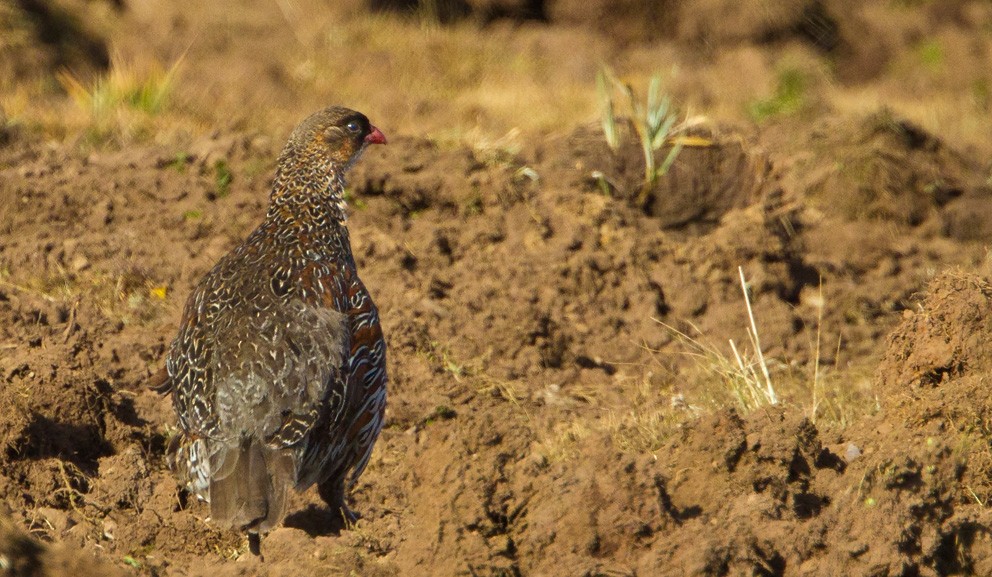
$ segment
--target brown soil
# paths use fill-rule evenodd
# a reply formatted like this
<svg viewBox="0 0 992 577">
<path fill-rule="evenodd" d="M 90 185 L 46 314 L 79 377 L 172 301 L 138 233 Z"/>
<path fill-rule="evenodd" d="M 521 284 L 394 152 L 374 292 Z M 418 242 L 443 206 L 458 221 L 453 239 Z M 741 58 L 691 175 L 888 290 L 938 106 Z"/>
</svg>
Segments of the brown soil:
<svg viewBox="0 0 992 577">
<path fill-rule="evenodd" d="M 692 141 L 650 193 L 642 195 L 643 161 L 633 140 L 611 152 L 594 121 L 524 135 L 522 146 L 472 145 L 426 136 L 407 121 L 422 114 L 425 127 L 454 123 L 443 103 L 414 103 L 391 131 L 388 113 L 365 109 L 389 133 L 390 145 L 370 150 L 351 174 L 351 232 L 358 266 L 379 305 L 390 348 L 390 394 L 386 428 L 352 498 L 361 521 L 338 533 L 316 494 L 296 495 L 288 520 L 263 540 L 264 562 L 250 556 L 243 535 L 211 527 L 205 508 L 180 490 L 164 465 L 164 449 L 175 429 L 170 400 L 150 389 L 192 285 L 261 219 L 275 156 L 294 122 L 335 93 L 303 89 L 283 72 L 325 22 L 253 5 L 232 17 L 208 6 L 181 13 L 161 3 L 23 2 L 0 7 L 1 58 L 0 80 L 54 86 L 56 69 L 104 70 L 108 45 L 126 53 L 187 54 L 180 114 L 191 121 L 157 131 L 163 138 L 115 136 L 100 144 L 70 123 L 53 130 L 51 111 L 70 106 L 60 89 L 50 88 L 37 116 L 0 116 L 0 575 L 250 575 L 903 576 L 992 574 L 992 404 L 986 391 L 992 369 L 992 282 L 986 248 L 992 237 L 989 143 L 985 137 L 948 136 L 894 107 L 844 105 L 867 91 L 902 104 L 920 89 L 920 73 L 905 63 L 937 36 L 945 55 L 970 54 L 944 93 L 940 70 L 928 77 L 927 95 L 956 107 L 962 86 L 974 91 L 977 125 L 987 121 L 992 9 L 984 2 L 909 3 L 886 10 L 854 2 L 684 2 L 458 2 L 455 26 L 557 49 L 562 62 L 595 45 L 636 76 L 639 62 L 674 53 L 691 64 L 671 89 L 704 111 L 735 109 L 690 128 Z M 805 102 L 753 122 L 745 113 L 727 74 L 757 70 L 774 81 L 777 60 L 811 63 Z M 782 401 L 772 406 L 741 402 L 727 368 L 728 342 L 749 343 L 738 266 L 745 272 L 764 353 Z M 335 18 L 365 18 L 366 3 L 350 2 Z M 37 6 L 73 16 L 52 21 Z"/>
</svg>

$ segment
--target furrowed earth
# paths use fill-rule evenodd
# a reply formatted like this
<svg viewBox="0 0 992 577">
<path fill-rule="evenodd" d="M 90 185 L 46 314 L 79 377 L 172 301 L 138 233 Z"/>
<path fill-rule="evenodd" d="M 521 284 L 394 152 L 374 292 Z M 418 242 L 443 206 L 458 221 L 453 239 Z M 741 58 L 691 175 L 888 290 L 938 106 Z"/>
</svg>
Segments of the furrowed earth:
<svg viewBox="0 0 992 577">
<path fill-rule="evenodd" d="M 13 0 L 0 10 L 0 576 L 425 575 L 504 576 L 919 576 L 992 574 L 992 281 L 987 247 L 992 239 L 992 6 L 987 2 L 722 1 L 648 2 L 470 0 L 463 2 L 244 2 L 180 8 L 159 0 Z M 293 496 L 289 518 L 262 541 L 263 561 L 249 554 L 244 534 L 211 526 L 208 507 L 181 490 L 165 464 L 165 448 L 176 431 L 171 399 L 153 390 L 187 296 L 198 279 L 262 220 L 277 154 L 293 126 L 311 111 L 332 103 L 361 110 L 389 136 L 388 146 L 370 148 L 349 175 L 349 226 L 359 273 L 377 301 L 389 347 L 389 403 L 384 431 L 350 501 L 361 520 L 341 531 L 314 491 Z M 611 150 L 600 127 L 595 73 L 605 64 L 642 96 L 656 72 L 679 114 L 679 133 L 654 153 L 660 164 L 674 144 L 682 146 L 669 170 L 645 188 L 643 151 L 632 128 L 621 118 L 621 146 Z"/>
</svg>

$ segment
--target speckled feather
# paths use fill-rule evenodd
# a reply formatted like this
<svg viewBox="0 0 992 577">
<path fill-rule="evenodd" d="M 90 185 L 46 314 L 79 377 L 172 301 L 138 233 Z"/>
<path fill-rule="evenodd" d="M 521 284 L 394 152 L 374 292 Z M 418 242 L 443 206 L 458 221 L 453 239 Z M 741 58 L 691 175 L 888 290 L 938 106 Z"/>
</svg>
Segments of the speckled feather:
<svg viewBox="0 0 992 577">
<path fill-rule="evenodd" d="M 337 106 L 313 114 L 294 130 L 279 160 L 266 219 L 244 242 L 220 260 L 191 293 L 167 362 L 180 433 L 173 441 L 170 460 L 175 472 L 194 493 L 211 503 L 212 522 L 255 531 L 266 531 L 282 521 L 287 488 L 304 489 L 316 483 L 321 486 L 321 495 L 336 495 L 342 500 L 345 489 L 362 474 L 382 425 L 386 394 L 385 346 L 376 307 L 357 274 L 345 222 L 344 175 L 369 143 L 384 143 L 384 137 L 363 115 Z M 330 504 L 348 513 L 343 502 Z"/>
</svg>

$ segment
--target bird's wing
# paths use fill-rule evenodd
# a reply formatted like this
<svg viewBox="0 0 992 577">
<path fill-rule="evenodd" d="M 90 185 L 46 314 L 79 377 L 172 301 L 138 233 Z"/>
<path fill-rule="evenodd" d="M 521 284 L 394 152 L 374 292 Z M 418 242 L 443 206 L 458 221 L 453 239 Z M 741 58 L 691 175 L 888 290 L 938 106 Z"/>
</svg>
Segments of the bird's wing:
<svg viewBox="0 0 992 577">
<path fill-rule="evenodd" d="M 253 436 L 274 448 L 292 446 L 302 440 L 321 417 L 335 420 L 344 407 L 344 365 L 350 345 L 347 316 L 332 309 L 291 300 L 278 306 L 255 310 L 239 319 L 216 351 L 215 367 L 216 411 L 222 418 L 222 429 Z"/>
<path fill-rule="evenodd" d="M 169 357 L 169 371 L 174 383 L 175 403 L 182 428 L 193 434 L 234 443 L 242 437 L 251 436 L 274 448 L 291 446 L 299 442 L 321 418 L 338 419 L 345 406 L 345 369 L 350 343 L 347 315 L 330 308 L 293 299 L 277 302 L 272 293 L 253 295 L 240 299 L 242 305 L 229 308 L 217 307 L 215 301 L 224 299 L 219 291 L 199 290 L 191 298 L 184 321 Z M 225 311 L 220 314 L 213 314 L 214 309 Z"/>
<path fill-rule="evenodd" d="M 174 405 L 182 431 L 194 438 L 210 436 L 218 424 L 213 398 L 214 374 L 215 331 L 211 330 L 210 323 L 218 314 L 221 309 L 216 299 L 207 298 L 211 288 L 202 283 L 191 294 L 187 302 L 177 336 L 172 342 L 166 364 Z"/>
</svg>

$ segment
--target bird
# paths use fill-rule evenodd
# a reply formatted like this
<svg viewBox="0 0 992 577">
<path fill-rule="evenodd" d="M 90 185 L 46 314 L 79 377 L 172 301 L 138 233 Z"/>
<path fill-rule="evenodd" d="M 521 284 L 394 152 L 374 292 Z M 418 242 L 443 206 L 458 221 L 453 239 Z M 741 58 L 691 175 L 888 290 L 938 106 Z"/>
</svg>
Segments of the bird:
<svg viewBox="0 0 992 577">
<path fill-rule="evenodd" d="M 167 462 L 186 490 L 209 504 L 211 524 L 247 532 L 250 552 L 259 557 L 261 538 L 284 520 L 289 489 L 303 491 L 316 484 L 321 499 L 348 524 L 358 519 L 346 504 L 346 496 L 366 467 L 383 424 L 386 401 L 386 346 L 377 308 L 357 272 L 346 221 L 345 175 L 370 144 L 386 144 L 386 136 L 363 114 L 337 105 L 313 113 L 294 128 L 278 159 L 266 216 L 249 236 L 219 260 L 191 291 L 166 359 L 167 384 L 177 419 L 177 431 L 168 444 Z"/>
</svg>

